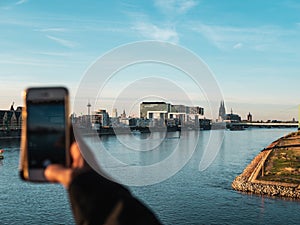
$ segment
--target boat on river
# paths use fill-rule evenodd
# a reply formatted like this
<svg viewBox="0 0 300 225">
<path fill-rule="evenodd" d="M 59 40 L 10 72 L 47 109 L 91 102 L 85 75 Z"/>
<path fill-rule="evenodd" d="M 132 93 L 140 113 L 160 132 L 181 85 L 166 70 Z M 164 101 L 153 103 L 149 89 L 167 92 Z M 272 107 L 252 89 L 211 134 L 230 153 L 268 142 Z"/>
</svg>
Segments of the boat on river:
<svg viewBox="0 0 300 225">
<path fill-rule="evenodd" d="M 0 160 L 4 159 L 4 155 L 3 157 L 4 150 L 2 149 L 0 149 Z"/>
</svg>

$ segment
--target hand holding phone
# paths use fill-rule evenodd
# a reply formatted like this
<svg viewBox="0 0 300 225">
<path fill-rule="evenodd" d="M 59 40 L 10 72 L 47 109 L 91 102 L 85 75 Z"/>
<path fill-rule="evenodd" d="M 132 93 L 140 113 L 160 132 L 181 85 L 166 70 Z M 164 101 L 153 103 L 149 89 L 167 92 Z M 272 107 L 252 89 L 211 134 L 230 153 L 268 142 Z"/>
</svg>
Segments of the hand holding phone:
<svg viewBox="0 0 300 225">
<path fill-rule="evenodd" d="M 69 142 L 69 99 L 68 90 L 63 87 L 44 87 L 40 88 L 28 88 L 25 92 L 24 99 L 25 107 L 23 108 L 22 115 L 23 120 L 22 127 L 21 149 L 20 166 L 20 174 L 21 178 L 28 181 L 43 182 L 47 182 L 44 173 L 45 168 L 50 164 L 60 164 L 66 167 L 70 166 L 69 147 L 70 143 Z"/>
</svg>

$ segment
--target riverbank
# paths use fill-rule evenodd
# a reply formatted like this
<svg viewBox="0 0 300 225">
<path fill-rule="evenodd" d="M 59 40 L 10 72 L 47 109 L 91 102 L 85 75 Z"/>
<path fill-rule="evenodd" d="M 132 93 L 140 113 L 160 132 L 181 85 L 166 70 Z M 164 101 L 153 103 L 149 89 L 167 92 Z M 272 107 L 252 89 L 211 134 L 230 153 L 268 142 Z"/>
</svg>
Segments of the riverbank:
<svg viewBox="0 0 300 225">
<path fill-rule="evenodd" d="M 10 138 L 20 138 L 21 136 L 21 129 L 17 129 L 11 130 L 1 129 L 0 132 L 0 139 L 5 138 L 5 139 Z"/>
<path fill-rule="evenodd" d="M 238 191 L 255 193 L 264 195 L 285 197 L 292 198 L 300 198 L 300 132 L 298 131 L 287 135 L 273 142 L 266 148 L 261 151 L 244 170 L 243 173 L 235 178 L 232 184 L 232 188 Z"/>
</svg>

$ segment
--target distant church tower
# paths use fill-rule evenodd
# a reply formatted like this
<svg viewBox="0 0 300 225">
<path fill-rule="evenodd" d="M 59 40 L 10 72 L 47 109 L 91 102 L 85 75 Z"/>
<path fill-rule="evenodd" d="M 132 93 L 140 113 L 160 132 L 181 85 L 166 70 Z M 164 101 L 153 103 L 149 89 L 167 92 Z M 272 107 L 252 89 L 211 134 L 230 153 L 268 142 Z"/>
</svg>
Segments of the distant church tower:
<svg viewBox="0 0 300 225">
<path fill-rule="evenodd" d="M 252 116 L 250 112 L 249 113 L 247 116 L 247 121 L 252 122 Z"/>
<path fill-rule="evenodd" d="M 10 108 L 10 111 L 14 111 L 14 102 L 13 102 Z"/>
<path fill-rule="evenodd" d="M 226 115 L 226 111 L 224 101 L 221 101 L 219 109 L 219 118 L 220 120 L 224 120 Z"/>
<path fill-rule="evenodd" d="M 121 115 L 121 119 L 125 119 L 126 117 L 125 109 L 124 109 L 122 114 Z"/>
</svg>

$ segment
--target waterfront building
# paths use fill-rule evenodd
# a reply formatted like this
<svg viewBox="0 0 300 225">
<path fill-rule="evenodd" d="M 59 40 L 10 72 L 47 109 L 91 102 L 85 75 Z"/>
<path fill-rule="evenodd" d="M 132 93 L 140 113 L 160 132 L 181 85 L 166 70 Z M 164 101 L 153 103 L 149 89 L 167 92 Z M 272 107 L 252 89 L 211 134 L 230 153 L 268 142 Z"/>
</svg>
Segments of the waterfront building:
<svg viewBox="0 0 300 225">
<path fill-rule="evenodd" d="M 112 113 L 112 118 L 117 118 L 118 116 L 117 109 L 115 108 L 113 108 Z"/>
<path fill-rule="evenodd" d="M 109 114 L 107 113 L 105 109 L 99 109 L 99 110 L 94 112 L 92 116 L 92 126 L 96 129 L 100 128 L 100 126 L 109 126 L 110 124 Z"/>
<path fill-rule="evenodd" d="M 241 122 L 241 118 L 238 114 L 234 114 L 232 109 L 231 108 L 231 113 L 229 114 L 225 114 L 225 120 L 231 122 Z"/>
<path fill-rule="evenodd" d="M 110 117 L 110 125 L 114 127 L 115 127 L 119 126 L 120 122 L 120 118 L 118 117 Z"/>
<path fill-rule="evenodd" d="M 13 104 L 12 104 L 9 110 L 0 110 L 0 130 L 12 130 L 21 129 L 22 123 L 22 107 L 18 107 L 16 108 L 18 109 L 14 110 Z"/>
<path fill-rule="evenodd" d="M 125 126 L 129 126 L 130 118 L 120 118 L 120 125 Z"/>
<path fill-rule="evenodd" d="M 170 108 L 171 104 L 164 102 L 142 102 L 140 105 L 140 118 L 148 119 L 150 118 L 152 119 L 156 117 L 160 117 L 161 118 L 165 116 L 163 115 L 170 111 Z"/>
<path fill-rule="evenodd" d="M 129 118 L 129 124 L 127 124 L 131 127 L 136 127 L 137 125 L 137 123 L 138 119 L 136 118 Z"/>
<path fill-rule="evenodd" d="M 198 115 L 203 116 L 204 114 L 204 109 L 202 107 L 196 106 L 192 107 L 183 105 L 171 105 L 171 111 L 169 113 L 169 118 L 171 114 L 172 115 L 175 115 L 176 113 L 184 115 L 188 116 L 187 117 L 187 118 L 192 115 Z"/>
<path fill-rule="evenodd" d="M 192 107 L 183 105 L 173 105 L 169 103 L 163 102 L 142 102 L 140 105 L 140 118 L 146 119 L 150 119 L 150 126 L 162 126 L 166 125 L 171 126 L 179 125 L 183 123 L 189 125 L 198 126 L 200 117 L 202 118 L 204 114 L 204 108 L 197 106 Z"/>
<path fill-rule="evenodd" d="M 82 115 L 77 117 L 74 113 L 73 116 L 71 114 L 71 120 L 73 124 L 79 127 L 84 128 L 90 128 L 92 126 L 90 116 L 88 115 Z"/>
<path fill-rule="evenodd" d="M 136 126 L 139 127 L 148 127 L 150 122 L 150 120 L 148 119 L 140 118 L 136 118 Z"/>
<path fill-rule="evenodd" d="M 173 105 L 169 103 L 163 102 L 142 102 L 140 105 L 140 118 L 146 118 L 148 119 L 155 118 L 159 119 L 174 118 L 175 115 L 181 115 L 186 117 L 186 115 L 199 115 L 203 116 L 204 114 L 204 110 L 202 107 L 196 106 L 192 107 L 183 105 Z"/>
</svg>

